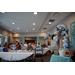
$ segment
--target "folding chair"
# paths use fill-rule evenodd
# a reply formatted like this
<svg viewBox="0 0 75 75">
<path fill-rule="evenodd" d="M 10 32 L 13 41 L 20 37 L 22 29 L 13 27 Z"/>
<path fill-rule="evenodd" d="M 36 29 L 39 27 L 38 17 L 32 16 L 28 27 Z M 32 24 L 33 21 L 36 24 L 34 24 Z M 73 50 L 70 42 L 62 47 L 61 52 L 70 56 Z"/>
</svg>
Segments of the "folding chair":
<svg viewBox="0 0 75 75">
<path fill-rule="evenodd" d="M 43 48 L 36 50 L 36 47 L 35 50 L 34 49 L 35 53 L 34 58 L 36 63 L 37 58 L 42 58 L 41 59 L 43 63 Z M 40 51 L 42 53 L 36 53 L 36 52 Z M 40 59 L 38 59 L 38 60 L 39 60 Z"/>
</svg>

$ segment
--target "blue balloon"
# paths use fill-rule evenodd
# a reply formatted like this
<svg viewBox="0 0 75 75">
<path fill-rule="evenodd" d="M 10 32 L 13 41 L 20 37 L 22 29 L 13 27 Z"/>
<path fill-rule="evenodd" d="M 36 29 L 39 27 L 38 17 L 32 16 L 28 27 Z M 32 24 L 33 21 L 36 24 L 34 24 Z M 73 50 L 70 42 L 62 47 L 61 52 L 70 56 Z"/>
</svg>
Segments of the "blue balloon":
<svg viewBox="0 0 75 75">
<path fill-rule="evenodd" d="M 62 36 L 65 36 L 67 34 L 63 33 L 62 32 Z"/>
<path fill-rule="evenodd" d="M 57 25 L 56 28 L 58 28 Z"/>
<path fill-rule="evenodd" d="M 65 28 L 63 28 L 62 31 L 65 31 Z"/>
<path fill-rule="evenodd" d="M 56 43 L 59 43 L 59 41 L 56 41 Z"/>
<path fill-rule="evenodd" d="M 60 28 L 56 28 L 56 31 L 60 30 L 58 29 Z"/>
<path fill-rule="evenodd" d="M 69 48 L 69 45 L 66 45 L 66 48 Z"/>
<path fill-rule="evenodd" d="M 68 32 L 68 29 L 65 29 L 65 32 Z"/>
<path fill-rule="evenodd" d="M 62 31 L 65 31 L 65 28 L 63 27 L 61 27 Z"/>
<path fill-rule="evenodd" d="M 54 38 L 56 35 L 58 34 L 54 34 Z"/>
<path fill-rule="evenodd" d="M 66 43 L 69 43 L 69 40 L 67 40 Z"/>
<path fill-rule="evenodd" d="M 55 45 L 59 45 L 56 43 L 55 41 Z"/>
<path fill-rule="evenodd" d="M 50 34 L 48 34 L 48 37 L 50 37 Z"/>
</svg>

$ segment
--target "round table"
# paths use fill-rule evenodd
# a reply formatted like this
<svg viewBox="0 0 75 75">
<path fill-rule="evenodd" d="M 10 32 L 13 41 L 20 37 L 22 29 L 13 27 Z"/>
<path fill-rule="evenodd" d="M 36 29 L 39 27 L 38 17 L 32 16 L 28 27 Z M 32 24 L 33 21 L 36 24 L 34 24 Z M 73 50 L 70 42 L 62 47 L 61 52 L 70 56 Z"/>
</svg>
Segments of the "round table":
<svg viewBox="0 0 75 75">
<path fill-rule="evenodd" d="M 17 50 L 19 51 L 16 51 L 12 52 L 14 51 L 6 52 L 0 52 L 0 58 L 5 59 L 3 60 L 14 61 L 21 60 L 26 58 L 30 56 L 35 52 L 33 51 L 27 51 Z"/>
</svg>

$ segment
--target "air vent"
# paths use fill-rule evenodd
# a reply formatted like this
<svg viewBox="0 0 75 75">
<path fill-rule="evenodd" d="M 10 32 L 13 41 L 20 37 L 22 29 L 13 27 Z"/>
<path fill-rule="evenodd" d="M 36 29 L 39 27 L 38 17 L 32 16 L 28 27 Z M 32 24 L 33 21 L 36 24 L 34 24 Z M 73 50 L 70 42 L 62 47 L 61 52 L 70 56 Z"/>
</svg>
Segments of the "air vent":
<svg viewBox="0 0 75 75">
<path fill-rule="evenodd" d="M 54 19 L 50 19 L 49 22 L 54 22 L 55 20 Z"/>
<path fill-rule="evenodd" d="M 62 14 L 58 12 L 56 12 L 56 14 L 55 12 L 53 16 L 56 17 L 60 16 Z"/>
<path fill-rule="evenodd" d="M 46 29 L 48 28 L 44 28 L 42 29 Z"/>
</svg>

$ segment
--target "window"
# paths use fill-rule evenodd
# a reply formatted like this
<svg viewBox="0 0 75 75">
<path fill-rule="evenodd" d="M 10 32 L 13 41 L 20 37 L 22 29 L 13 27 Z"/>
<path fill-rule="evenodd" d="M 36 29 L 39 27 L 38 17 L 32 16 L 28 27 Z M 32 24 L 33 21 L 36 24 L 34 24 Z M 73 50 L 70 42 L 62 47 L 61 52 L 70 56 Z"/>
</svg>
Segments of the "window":
<svg viewBox="0 0 75 75">
<path fill-rule="evenodd" d="M 3 44 L 6 42 L 7 42 L 7 36 L 6 35 L 0 34 L 0 44 L 4 43 Z"/>
</svg>

